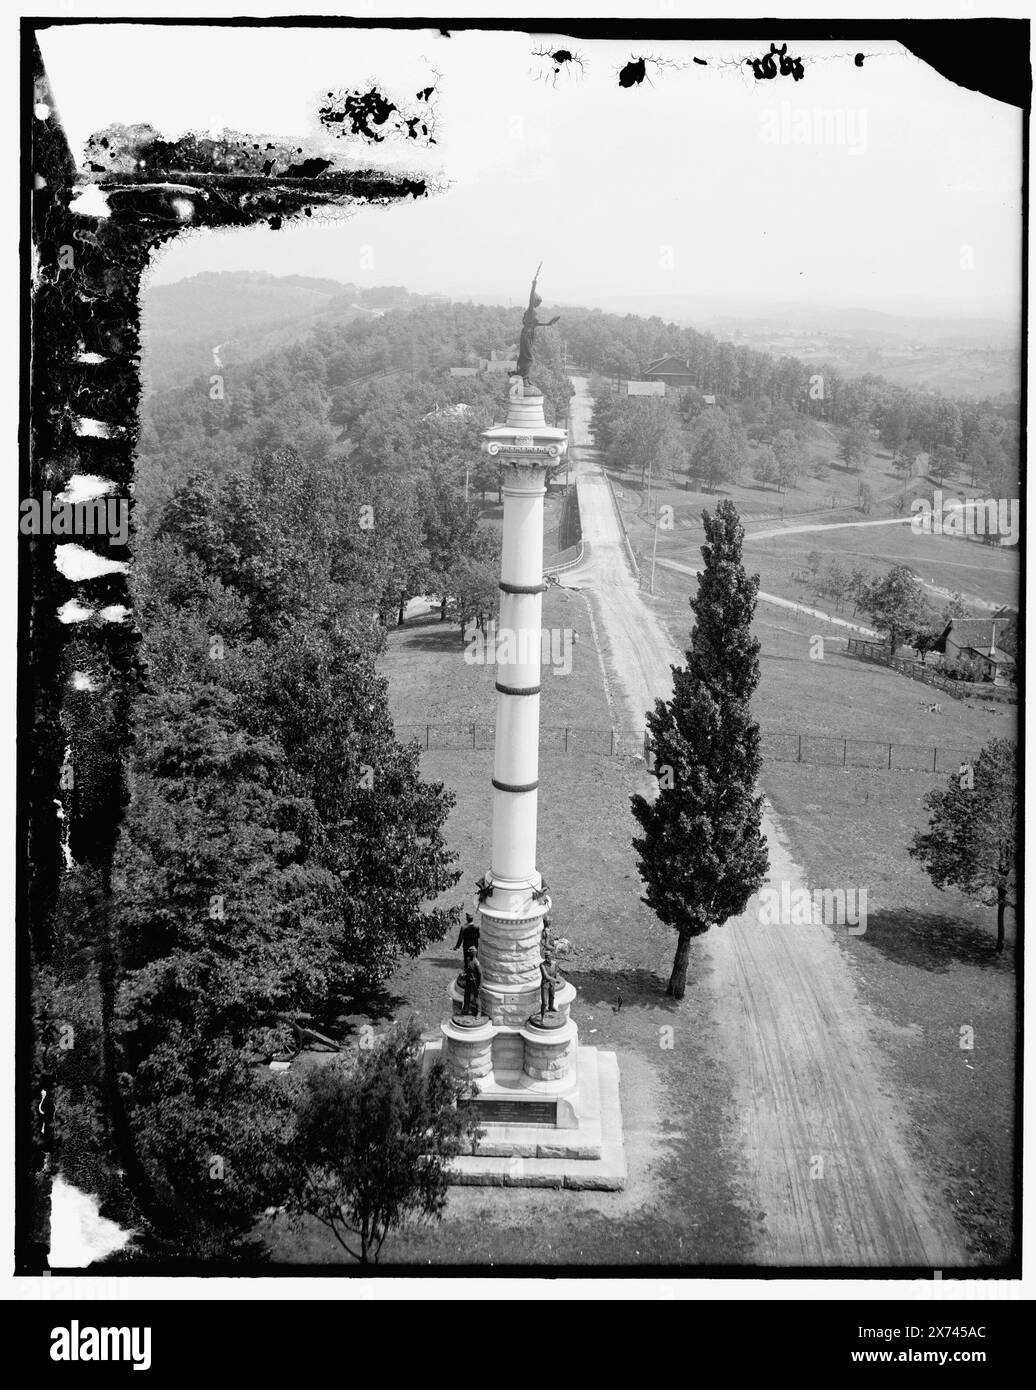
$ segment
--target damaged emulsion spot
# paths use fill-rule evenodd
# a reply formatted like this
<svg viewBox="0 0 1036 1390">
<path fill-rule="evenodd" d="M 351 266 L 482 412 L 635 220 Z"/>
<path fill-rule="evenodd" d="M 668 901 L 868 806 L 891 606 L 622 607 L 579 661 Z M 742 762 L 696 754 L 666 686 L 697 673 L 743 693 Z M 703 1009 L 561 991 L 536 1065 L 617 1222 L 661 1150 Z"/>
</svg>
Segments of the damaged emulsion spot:
<svg viewBox="0 0 1036 1390">
<path fill-rule="evenodd" d="M 647 70 L 652 67 L 660 71 L 665 68 L 682 69 L 687 66 L 684 62 L 656 56 L 643 56 L 632 58 L 618 71 L 618 80 L 620 87 L 628 89 L 641 84 L 646 80 L 652 86 Z"/>
<path fill-rule="evenodd" d="M 149 124 L 116 125 L 92 135 L 79 161 L 69 149 L 36 44 L 31 61 L 37 101 L 49 114 L 31 124 L 32 230 L 30 281 L 33 290 L 29 434 L 22 465 L 22 495 L 39 509 L 40 526 L 19 527 L 19 552 L 31 585 L 25 607 L 19 693 L 26 692 L 32 751 L 18 761 L 33 770 L 25 791 L 29 937 L 40 961 L 49 958 L 62 871 L 72 863 L 88 865 L 106 883 L 128 793 L 124 768 L 134 698 L 143 677 L 129 575 L 133 555 L 131 510 L 140 382 L 139 289 L 156 249 L 189 230 L 270 225 L 332 211 L 426 197 L 432 188 L 428 181 L 372 167 L 338 155 L 325 129 L 303 141 L 225 131 L 168 140 Z M 92 504 L 87 492 L 117 509 L 118 528 L 56 529 L 55 512 Z M 414 139 L 431 126 L 430 89 L 414 103 Z M 66 765 L 75 767 L 75 790 L 60 797 L 63 829 L 56 822 L 54 798 Z M 74 670 L 94 673 L 94 689 L 76 689 L 68 678 Z M 60 542 L 58 536 L 75 534 L 80 543 Z"/>
<path fill-rule="evenodd" d="M 563 72 L 570 71 L 577 66 L 582 74 L 584 61 L 581 56 L 569 50 L 561 48 L 553 51 L 543 48 L 533 50 L 533 56 L 550 65 L 549 74 L 539 73 L 537 80 L 546 77 L 555 86 L 558 76 Z"/>
<path fill-rule="evenodd" d="M 399 135 L 431 145 L 435 143 L 429 109 L 409 114 L 372 86 L 367 91 L 353 90 L 338 94 L 327 92 L 328 103 L 319 109 L 318 114 L 323 125 L 329 129 L 341 127 L 336 133 L 342 136 L 354 135 L 375 143 L 382 143 L 388 135 Z M 417 101 L 428 107 L 435 88 L 428 86 L 415 94 Z"/>
<path fill-rule="evenodd" d="M 54 563 L 59 572 L 67 579 L 73 581 L 83 581 L 107 575 L 128 573 L 129 565 L 126 561 L 106 559 L 93 551 L 74 543 L 64 543 L 54 547 Z"/>
<path fill-rule="evenodd" d="M 646 78 L 646 64 L 643 58 L 631 60 L 619 72 L 618 79 L 620 87 L 627 88 L 641 84 Z"/>
<path fill-rule="evenodd" d="M 756 80 L 772 80 L 779 74 L 783 76 L 791 75 L 796 82 L 802 79 L 804 75 L 801 59 L 787 56 L 787 42 L 778 49 L 775 44 L 771 43 L 769 52 L 759 59 L 745 59 L 745 65 L 751 65 Z"/>
<path fill-rule="evenodd" d="M 357 198 L 369 203 L 404 196 L 423 197 L 427 191 L 424 181 L 388 176 L 376 171 L 338 168 L 334 159 L 305 145 L 280 141 L 261 141 L 228 130 L 217 135 L 189 134 L 174 141 L 166 140 L 151 125 L 112 126 L 87 141 L 88 169 L 103 188 L 94 190 L 105 197 L 109 212 L 118 210 L 122 221 L 159 227 L 251 225 L 264 219 L 274 231 L 292 214 L 312 215 L 313 205 L 343 205 Z"/>
</svg>

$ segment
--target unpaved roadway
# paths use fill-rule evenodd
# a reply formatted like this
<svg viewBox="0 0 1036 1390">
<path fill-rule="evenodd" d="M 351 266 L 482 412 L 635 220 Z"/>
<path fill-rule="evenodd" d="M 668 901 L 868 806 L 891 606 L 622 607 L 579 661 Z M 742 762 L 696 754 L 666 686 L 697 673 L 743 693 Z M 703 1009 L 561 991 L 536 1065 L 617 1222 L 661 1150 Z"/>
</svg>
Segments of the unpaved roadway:
<svg viewBox="0 0 1036 1390">
<path fill-rule="evenodd" d="M 829 614 L 822 610 L 760 590 L 757 595 L 759 601 L 814 617 L 828 623 L 846 628 L 872 639 L 878 639 L 880 635 L 876 630 Z M 690 566 L 673 560 L 659 559 L 656 563 L 670 570 L 696 577 L 701 571 L 701 567 Z"/>
<path fill-rule="evenodd" d="M 743 1157 L 742 1181 L 760 1221 L 756 1257 L 760 1263 L 790 1266 L 918 1266 L 933 1270 L 963 1263 L 963 1248 L 955 1221 L 937 1197 L 930 1201 L 924 1177 L 906 1149 L 907 1123 L 870 1030 L 874 1020 L 858 997 L 833 931 L 848 928 L 760 926 L 755 898 L 744 915 L 710 932 L 706 939 L 721 1031 L 716 1043 L 735 1077 L 735 1148 Z M 667 630 L 644 601 L 629 569 L 608 487 L 587 443 L 591 403 L 585 379 L 575 379 L 577 394 L 571 405 L 572 462 L 579 492 L 583 537 L 590 544 L 586 563 L 563 578 L 590 591 L 610 646 L 629 726 L 640 727 L 655 696 L 671 694 L 671 665 L 683 661 Z M 772 815 L 764 816 L 764 830 L 770 846 L 770 885 L 806 886 Z"/>
</svg>

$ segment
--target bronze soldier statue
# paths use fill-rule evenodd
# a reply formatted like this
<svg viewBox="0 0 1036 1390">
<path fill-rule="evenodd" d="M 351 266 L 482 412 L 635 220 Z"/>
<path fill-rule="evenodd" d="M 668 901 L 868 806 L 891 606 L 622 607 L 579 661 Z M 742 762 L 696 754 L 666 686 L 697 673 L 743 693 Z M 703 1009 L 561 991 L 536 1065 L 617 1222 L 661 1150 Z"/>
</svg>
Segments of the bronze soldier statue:
<svg viewBox="0 0 1036 1390">
<path fill-rule="evenodd" d="M 517 373 L 522 377 L 525 388 L 531 390 L 530 371 L 534 356 L 535 333 L 537 328 L 553 326 L 560 320 L 558 315 L 548 321 L 539 321 L 535 311 L 543 301 L 536 291 L 539 272 L 542 267 L 542 261 L 532 282 L 528 307 L 524 315 L 517 362 Z"/>
<path fill-rule="evenodd" d="M 546 956 L 554 951 L 554 942 L 551 930 L 551 919 L 548 914 L 543 920 L 540 943 L 541 952 L 541 956 L 545 958 Z"/>
<path fill-rule="evenodd" d="M 540 994 L 540 1017 L 542 1022 L 546 1015 L 555 1013 L 555 993 L 556 987 L 559 982 L 559 974 L 553 949 L 549 949 L 540 964 L 541 981 Z"/>
<path fill-rule="evenodd" d="M 454 949 L 462 949 L 462 961 L 466 959 L 468 948 L 473 946 L 477 952 L 480 942 L 480 928 L 474 921 L 472 914 L 468 913 L 465 916 L 465 923 L 461 926 Z"/>
<path fill-rule="evenodd" d="M 464 1000 L 462 1010 L 462 1015 L 477 1017 L 481 1014 L 479 992 L 482 980 L 482 973 L 474 946 L 469 946 L 466 950 L 464 980 Z"/>
</svg>

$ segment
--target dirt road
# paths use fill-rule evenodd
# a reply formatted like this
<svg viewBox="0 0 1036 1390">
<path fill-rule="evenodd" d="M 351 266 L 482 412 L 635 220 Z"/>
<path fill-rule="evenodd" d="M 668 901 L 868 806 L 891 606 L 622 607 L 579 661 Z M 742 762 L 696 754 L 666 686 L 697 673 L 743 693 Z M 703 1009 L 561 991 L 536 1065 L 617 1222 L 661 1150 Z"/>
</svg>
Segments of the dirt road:
<svg viewBox="0 0 1036 1390">
<path fill-rule="evenodd" d="M 815 523 L 773 528 L 751 532 L 746 530 L 745 541 L 763 540 L 795 534 L 875 527 L 884 527 L 908 524 L 913 520 L 912 515 L 900 518 L 833 523 Z"/>
<path fill-rule="evenodd" d="M 915 1266 L 937 1269 L 963 1263 L 961 1239 L 949 1211 L 928 1199 L 922 1174 L 905 1146 L 906 1121 L 885 1075 L 879 1050 L 871 1035 L 871 1016 L 859 999 L 833 932 L 847 927 L 761 926 L 755 899 L 744 915 L 711 932 L 707 938 L 721 1034 L 718 1044 L 736 1076 L 735 1146 L 743 1156 L 743 1182 L 761 1219 L 757 1253 L 759 1263 L 792 1266 Z M 590 403 L 585 379 L 578 379 L 571 407 L 572 464 L 578 487 L 584 538 L 590 543 L 586 563 L 565 577 L 594 593 L 599 622 L 608 638 L 630 725 L 639 727 L 655 696 L 671 693 L 671 665 L 683 659 L 664 626 L 644 602 L 628 566 L 607 485 L 587 446 Z M 770 847 L 770 885 L 806 886 L 772 815 L 763 820 Z"/>
<path fill-rule="evenodd" d="M 759 601 L 814 617 L 828 623 L 846 628 L 872 639 L 880 638 L 878 632 L 871 628 L 828 614 L 822 610 L 760 590 L 757 595 Z M 679 573 L 695 576 L 701 572 L 701 568 L 687 565 L 672 560 L 660 559 L 656 562 L 663 567 Z"/>
</svg>

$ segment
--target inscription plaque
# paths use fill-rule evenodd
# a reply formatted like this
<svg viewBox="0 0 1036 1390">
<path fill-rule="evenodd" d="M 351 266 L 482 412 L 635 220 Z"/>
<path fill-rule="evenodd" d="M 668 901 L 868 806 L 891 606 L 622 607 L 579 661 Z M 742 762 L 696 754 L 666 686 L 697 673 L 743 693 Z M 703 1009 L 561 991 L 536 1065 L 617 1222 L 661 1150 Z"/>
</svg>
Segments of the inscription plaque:
<svg viewBox="0 0 1036 1390">
<path fill-rule="evenodd" d="M 520 1101 L 494 1098 L 469 1100 L 463 1103 L 465 1107 L 474 1110 L 480 1123 L 513 1125 L 521 1124 L 556 1127 L 557 1119 L 557 1101 Z"/>
</svg>

